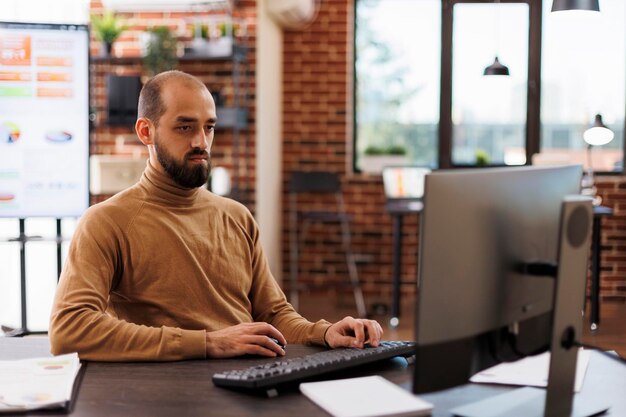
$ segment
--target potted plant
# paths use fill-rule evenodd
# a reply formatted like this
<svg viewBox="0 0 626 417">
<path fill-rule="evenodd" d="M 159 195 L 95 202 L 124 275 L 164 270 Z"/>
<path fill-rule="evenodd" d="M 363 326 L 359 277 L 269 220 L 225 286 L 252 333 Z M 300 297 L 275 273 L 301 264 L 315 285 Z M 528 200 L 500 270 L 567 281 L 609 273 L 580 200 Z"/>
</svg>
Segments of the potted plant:
<svg viewBox="0 0 626 417">
<path fill-rule="evenodd" d="M 147 44 L 146 53 L 143 59 L 144 66 L 151 77 L 163 71 L 174 69 L 177 65 L 177 41 L 168 27 L 162 26 L 150 29 Z"/>
<path fill-rule="evenodd" d="M 209 39 L 207 51 L 208 55 L 214 57 L 226 57 L 232 54 L 233 50 L 233 24 L 229 21 L 219 22 L 217 26 L 217 30 L 213 32 L 209 32 Z"/>
<path fill-rule="evenodd" d="M 381 173 L 384 166 L 403 165 L 407 164 L 407 151 L 405 146 L 395 144 L 397 145 L 381 146 L 370 145 L 366 148 L 360 159 L 359 167 L 362 172 L 371 173 Z"/>
<path fill-rule="evenodd" d="M 480 167 L 484 167 L 490 165 L 490 158 L 488 152 L 482 149 L 477 149 L 475 152 L 475 165 Z"/>
<path fill-rule="evenodd" d="M 128 27 L 122 24 L 120 20 L 110 11 L 106 11 L 102 16 L 93 15 L 91 19 L 92 26 L 97 39 L 101 41 L 104 45 L 104 51 L 107 57 L 111 55 L 112 46 L 115 41 Z"/>
</svg>

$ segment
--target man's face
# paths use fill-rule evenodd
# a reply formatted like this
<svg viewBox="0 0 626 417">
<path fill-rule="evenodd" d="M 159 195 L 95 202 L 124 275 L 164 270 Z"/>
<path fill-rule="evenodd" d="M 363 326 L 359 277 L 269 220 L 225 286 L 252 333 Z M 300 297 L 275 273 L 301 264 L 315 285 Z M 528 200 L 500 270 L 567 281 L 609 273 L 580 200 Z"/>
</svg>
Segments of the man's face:
<svg viewBox="0 0 626 417">
<path fill-rule="evenodd" d="M 178 185 L 188 188 L 199 187 L 207 183 L 210 172 L 210 149 L 212 144 L 216 119 L 216 113 L 214 101 L 208 91 L 183 80 L 171 80 L 162 87 L 161 97 L 166 109 L 165 113 L 160 118 L 154 134 L 154 146 L 158 160 L 165 171 Z"/>
</svg>

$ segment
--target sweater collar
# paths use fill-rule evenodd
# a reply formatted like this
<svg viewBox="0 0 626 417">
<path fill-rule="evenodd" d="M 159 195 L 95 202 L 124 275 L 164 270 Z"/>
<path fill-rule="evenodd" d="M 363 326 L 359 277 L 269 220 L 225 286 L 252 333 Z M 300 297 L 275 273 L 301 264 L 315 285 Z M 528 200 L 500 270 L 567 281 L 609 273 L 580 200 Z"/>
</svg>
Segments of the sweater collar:
<svg viewBox="0 0 626 417">
<path fill-rule="evenodd" d="M 187 205 L 193 203 L 198 195 L 200 187 L 192 188 L 183 187 L 179 185 L 166 173 L 161 172 L 154 167 L 148 159 L 147 164 L 139 183 L 146 189 L 149 195 L 157 199 L 165 201 L 170 204 L 181 205 Z"/>
</svg>

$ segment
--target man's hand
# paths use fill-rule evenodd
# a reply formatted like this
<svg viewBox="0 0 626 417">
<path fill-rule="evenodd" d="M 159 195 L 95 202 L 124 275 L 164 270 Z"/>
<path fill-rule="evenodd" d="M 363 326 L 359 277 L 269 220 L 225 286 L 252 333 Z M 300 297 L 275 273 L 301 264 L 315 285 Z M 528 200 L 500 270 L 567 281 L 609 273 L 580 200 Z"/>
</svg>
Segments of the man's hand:
<svg viewBox="0 0 626 417">
<path fill-rule="evenodd" d="M 256 322 L 254 323 L 244 323 L 216 331 L 212 332 L 207 332 L 206 339 L 206 351 L 207 357 L 214 358 L 224 358 L 233 357 L 250 354 L 273 357 L 285 355 L 285 351 L 271 338 L 275 339 L 284 346 L 286 344 L 286 340 L 282 334 L 274 327 L 266 323 Z"/>
<path fill-rule="evenodd" d="M 361 319 L 355 319 L 348 316 L 343 319 L 335 323 L 328 328 L 325 335 L 325 341 L 330 348 L 345 347 L 350 347 L 363 348 L 365 343 L 369 343 L 372 346 L 378 346 L 382 336 L 383 330 L 379 323 L 373 320 Z"/>
</svg>

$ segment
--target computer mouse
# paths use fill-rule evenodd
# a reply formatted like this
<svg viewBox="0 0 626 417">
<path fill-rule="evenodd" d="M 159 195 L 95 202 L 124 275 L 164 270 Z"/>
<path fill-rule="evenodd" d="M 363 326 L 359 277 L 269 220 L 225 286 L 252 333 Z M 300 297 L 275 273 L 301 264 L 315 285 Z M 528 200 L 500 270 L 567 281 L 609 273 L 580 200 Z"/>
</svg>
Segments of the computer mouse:
<svg viewBox="0 0 626 417">
<path fill-rule="evenodd" d="M 270 337 L 268 338 L 271 340 L 279 346 L 284 349 L 286 346 L 279 342 L 276 338 Z"/>
</svg>

